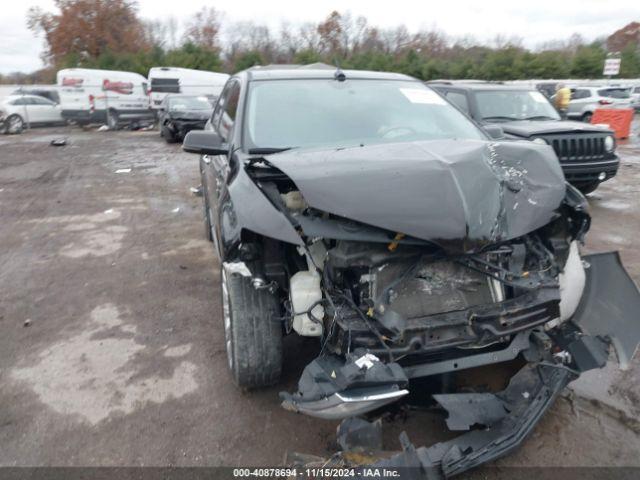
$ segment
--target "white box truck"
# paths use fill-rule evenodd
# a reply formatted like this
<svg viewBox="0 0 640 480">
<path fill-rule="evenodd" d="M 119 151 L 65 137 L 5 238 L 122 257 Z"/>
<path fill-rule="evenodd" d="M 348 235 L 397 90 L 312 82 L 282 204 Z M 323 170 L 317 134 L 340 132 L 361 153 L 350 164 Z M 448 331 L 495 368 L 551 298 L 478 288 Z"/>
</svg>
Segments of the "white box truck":
<svg viewBox="0 0 640 480">
<path fill-rule="evenodd" d="M 184 94 L 204 96 L 217 98 L 229 77 L 229 75 L 221 73 L 173 67 L 154 67 L 149 70 L 148 76 L 150 84 L 150 107 L 156 110 L 160 108 L 163 100 L 168 94 Z"/>
<path fill-rule="evenodd" d="M 146 78 L 139 74 L 130 72 L 75 68 L 59 70 L 56 77 L 59 88 L 61 113 L 63 118 L 68 121 L 83 125 L 91 123 L 107 123 L 110 129 L 117 129 L 119 125 L 136 123 L 140 125 L 153 123 L 155 119 L 155 112 L 149 108 L 148 84 Z"/>
</svg>

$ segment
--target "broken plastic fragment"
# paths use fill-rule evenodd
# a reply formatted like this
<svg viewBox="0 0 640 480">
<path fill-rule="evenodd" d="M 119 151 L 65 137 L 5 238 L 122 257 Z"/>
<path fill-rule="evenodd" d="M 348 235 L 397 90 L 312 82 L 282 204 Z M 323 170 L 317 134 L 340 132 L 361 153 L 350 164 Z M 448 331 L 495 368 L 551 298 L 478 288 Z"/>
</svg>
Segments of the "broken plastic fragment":
<svg viewBox="0 0 640 480">
<path fill-rule="evenodd" d="M 472 426 L 477 425 L 489 426 L 507 416 L 508 410 L 503 400 L 491 393 L 462 393 L 460 394 L 445 394 L 433 395 L 433 398 L 448 412 L 447 425 L 450 430 L 469 430 Z"/>
<path fill-rule="evenodd" d="M 379 362 L 379 358 L 374 355 L 369 353 L 366 353 L 366 354 L 362 356 L 355 361 L 355 364 L 360 368 L 364 368 L 368 369 L 374 366 L 374 362 Z"/>
<path fill-rule="evenodd" d="M 380 418 L 373 422 L 369 422 L 363 419 L 356 417 L 351 417 L 343 420 L 338 427 L 337 432 L 337 441 L 340 447 L 343 452 L 352 451 L 357 451 L 374 452 L 382 450 L 382 426 Z"/>
</svg>

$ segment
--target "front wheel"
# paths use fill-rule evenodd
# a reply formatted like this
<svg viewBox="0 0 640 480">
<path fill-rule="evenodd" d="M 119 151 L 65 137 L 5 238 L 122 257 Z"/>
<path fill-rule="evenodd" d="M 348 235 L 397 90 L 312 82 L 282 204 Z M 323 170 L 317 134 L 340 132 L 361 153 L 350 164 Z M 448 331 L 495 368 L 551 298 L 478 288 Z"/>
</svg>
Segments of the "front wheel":
<svg viewBox="0 0 640 480">
<path fill-rule="evenodd" d="M 278 319 L 280 312 L 277 296 L 266 289 L 257 289 L 252 286 L 251 279 L 235 272 L 230 272 L 222 266 L 221 273 L 222 307 L 228 364 L 235 383 L 244 390 L 268 386 L 277 383 L 280 378 L 282 365 L 282 327 Z"/>
<path fill-rule="evenodd" d="M 171 144 L 176 142 L 176 139 L 174 135 L 170 129 L 165 125 L 163 125 L 162 128 L 161 132 L 161 136 L 164 138 L 167 143 Z"/>
<path fill-rule="evenodd" d="M 591 112 L 587 112 L 582 115 L 581 120 L 586 123 L 591 123 L 592 115 L 592 113 Z"/>
<path fill-rule="evenodd" d="M 18 134 L 22 132 L 24 128 L 24 122 L 20 116 L 16 114 L 12 114 L 6 119 L 4 123 L 4 133 L 13 134 Z"/>
</svg>

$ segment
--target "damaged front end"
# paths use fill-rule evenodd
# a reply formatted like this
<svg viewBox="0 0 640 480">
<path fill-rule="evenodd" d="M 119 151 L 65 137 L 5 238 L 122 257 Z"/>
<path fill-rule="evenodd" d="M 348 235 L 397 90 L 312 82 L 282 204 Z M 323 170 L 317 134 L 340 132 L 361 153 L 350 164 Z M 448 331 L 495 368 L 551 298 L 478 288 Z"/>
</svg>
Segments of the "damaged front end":
<svg viewBox="0 0 640 480">
<path fill-rule="evenodd" d="M 614 253 L 582 257 L 578 249 L 591 222 L 583 195 L 564 183 L 556 162 L 544 152 L 517 144 L 463 143 L 456 152 L 444 152 L 452 143 L 431 142 L 428 146 L 410 144 L 363 148 L 355 152 L 334 151 L 326 156 L 317 152 L 288 153 L 252 160 L 242 171 L 292 227 L 300 241 L 286 247 L 287 266 L 278 278 L 272 266 L 256 267 L 249 262 L 249 274 L 260 283 L 285 292 L 285 330 L 321 339 L 321 354 L 304 369 L 295 393 L 281 393 L 283 408 L 324 419 L 343 419 L 372 412 L 383 406 L 409 397 L 414 379 L 450 379 L 453 374 L 486 366 L 510 363 L 519 367 L 503 389 L 474 388 L 461 392 L 448 380 L 430 393 L 432 401 L 448 413 L 447 424 L 451 430 L 469 430 L 458 439 L 416 449 L 405 441 L 404 452 L 379 464 L 390 466 L 414 466 L 427 475 L 453 475 L 502 455 L 519 445 L 563 388 L 583 372 L 606 364 L 610 342 L 623 363 L 630 361 L 640 338 L 640 325 L 634 313 L 640 309 L 640 295 Z"/>
</svg>

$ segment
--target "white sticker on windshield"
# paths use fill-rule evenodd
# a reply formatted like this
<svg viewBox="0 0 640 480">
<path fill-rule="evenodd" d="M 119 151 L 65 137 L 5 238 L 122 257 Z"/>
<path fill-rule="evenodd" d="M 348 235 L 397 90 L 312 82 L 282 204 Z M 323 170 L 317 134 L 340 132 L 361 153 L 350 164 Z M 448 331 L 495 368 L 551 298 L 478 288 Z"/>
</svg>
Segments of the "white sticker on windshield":
<svg viewBox="0 0 640 480">
<path fill-rule="evenodd" d="M 548 103 L 547 99 L 546 99 L 542 93 L 536 91 L 532 91 L 528 93 L 532 98 L 534 100 L 539 103 Z"/>
<path fill-rule="evenodd" d="M 439 105 L 446 105 L 446 101 L 436 93 L 433 91 L 425 89 L 400 88 L 401 93 L 412 103 L 426 104 Z"/>
</svg>

